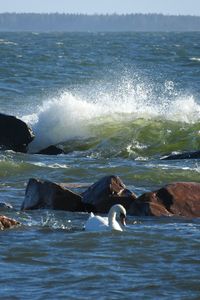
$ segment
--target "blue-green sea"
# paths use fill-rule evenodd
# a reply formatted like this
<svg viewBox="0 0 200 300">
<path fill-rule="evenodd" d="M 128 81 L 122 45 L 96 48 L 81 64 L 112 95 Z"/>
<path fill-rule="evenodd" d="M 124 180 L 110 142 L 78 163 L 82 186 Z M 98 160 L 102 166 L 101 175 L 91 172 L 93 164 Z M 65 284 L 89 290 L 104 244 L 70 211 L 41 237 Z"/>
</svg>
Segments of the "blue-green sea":
<svg viewBox="0 0 200 300">
<path fill-rule="evenodd" d="M 33 177 L 67 184 L 78 183 L 84 187 L 74 189 L 80 193 L 88 186 L 106 175 L 118 175 L 126 185 L 130 189 L 138 196 L 147 191 L 151 191 L 173 181 L 193 181 L 200 182 L 200 163 L 199 159 L 166 161 L 161 158 L 171 153 L 200 150 L 200 32 L 191 33 L 67 33 L 12 33 L 0 32 L 0 112 L 17 116 L 31 126 L 36 136 L 30 146 L 27 154 L 17 153 L 10 151 L 0 151 L 0 202 L 9 202 L 15 209 L 0 212 L 21 222 L 21 226 L 0 232 L 0 298 L 8 300 L 85 299 L 113 300 L 118 299 L 200 300 L 200 219 L 144 217 L 127 216 L 127 229 L 123 232 L 88 233 L 84 231 L 84 225 L 89 215 L 85 213 L 75 213 L 62 211 L 40 210 L 20 212 L 28 180 Z M 57 156 L 39 155 L 34 153 L 52 144 L 60 146 L 66 153 Z"/>
</svg>

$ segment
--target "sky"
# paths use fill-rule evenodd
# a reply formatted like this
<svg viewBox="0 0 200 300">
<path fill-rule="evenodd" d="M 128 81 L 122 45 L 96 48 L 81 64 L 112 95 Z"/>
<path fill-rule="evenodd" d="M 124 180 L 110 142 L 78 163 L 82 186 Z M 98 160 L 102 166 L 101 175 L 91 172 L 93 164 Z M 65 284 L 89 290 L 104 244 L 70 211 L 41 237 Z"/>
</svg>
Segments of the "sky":
<svg viewBox="0 0 200 300">
<path fill-rule="evenodd" d="M 158 13 L 178 15 L 196 15 L 200 16 L 200 0 L 0 0 L 0 13 L 7 12 L 24 12 L 47 13 L 53 13 L 57 12 L 62 13 L 85 13 L 90 14 L 99 13 L 97 14 L 116 13 L 120 14 L 127 13 Z"/>
</svg>

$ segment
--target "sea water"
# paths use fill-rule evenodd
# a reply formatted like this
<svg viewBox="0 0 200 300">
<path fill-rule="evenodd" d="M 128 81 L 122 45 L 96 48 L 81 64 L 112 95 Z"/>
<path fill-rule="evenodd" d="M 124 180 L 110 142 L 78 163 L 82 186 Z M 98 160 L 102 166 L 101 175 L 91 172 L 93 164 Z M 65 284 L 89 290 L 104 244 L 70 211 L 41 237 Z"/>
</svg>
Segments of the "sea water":
<svg viewBox="0 0 200 300">
<path fill-rule="evenodd" d="M 170 182 L 179 181 L 200 181 L 200 160 L 185 160 L 165 161 L 160 159 L 168 154 L 200 149 L 200 33 L 40 33 L 0 33 L 0 112 L 17 116 L 29 124 L 32 128 L 36 137 L 30 145 L 27 154 L 0 151 L 0 202 L 8 202 L 13 205 L 14 210 L 1 213 L 19 220 L 22 225 L 15 229 L 0 232 L 0 295 L 2 299 L 90 299 L 200 299 L 200 269 L 199 242 L 200 219 L 141 217 L 128 216 L 126 232 L 84 233 L 84 224 L 88 217 L 88 213 L 78 213 L 44 210 L 20 212 L 20 208 L 23 201 L 28 178 L 38 178 L 60 183 L 80 183 L 84 186 L 74 190 L 81 193 L 88 186 L 106 175 L 118 175 L 126 185 L 130 189 L 138 196 L 145 192 L 154 190 Z M 58 144 L 67 154 L 55 156 L 33 154 L 52 144 Z"/>
</svg>

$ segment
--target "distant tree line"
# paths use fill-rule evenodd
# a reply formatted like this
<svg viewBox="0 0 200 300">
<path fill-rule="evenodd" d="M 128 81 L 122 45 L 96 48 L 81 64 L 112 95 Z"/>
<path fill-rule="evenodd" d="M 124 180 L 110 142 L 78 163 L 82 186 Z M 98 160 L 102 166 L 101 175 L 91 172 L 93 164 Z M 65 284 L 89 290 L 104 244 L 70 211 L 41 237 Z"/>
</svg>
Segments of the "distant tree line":
<svg viewBox="0 0 200 300">
<path fill-rule="evenodd" d="M 95 31 L 93 32 L 116 31 L 200 31 L 200 16 L 190 16 L 184 15 L 177 16 L 157 14 L 125 14 L 121 15 L 115 14 L 111 14 L 101 15 L 97 14 L 93 15 L 79 14 L 67 14 L 53 13 L 49 14 L 27 13 L 0 13 L 0 31 L 49 31 L 66 31 L 71 32 L 75 31 L 82 32 Z"/>
</svg>

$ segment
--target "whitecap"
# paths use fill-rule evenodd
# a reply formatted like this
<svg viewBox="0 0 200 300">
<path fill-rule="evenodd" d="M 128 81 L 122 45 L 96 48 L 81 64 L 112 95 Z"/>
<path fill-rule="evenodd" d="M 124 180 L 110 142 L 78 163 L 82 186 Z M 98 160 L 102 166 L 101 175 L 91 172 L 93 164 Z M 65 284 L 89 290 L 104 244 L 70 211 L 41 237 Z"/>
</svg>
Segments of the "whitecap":
<svg viewBox="0 0 200 300">
<path fill-rule="evenodd" d="M 200 57 L 191 57 L 190 59 L 191 61 L 195 61 L 200 62 Z"/>
<path fill-rule="evenodd" d="M 33 165 L 43 168 L 47 168 L 58 169 L 66 169 L 70 168 L 70 166 L 66 164 L 59 164 L 57 163 L 51 164 L 39 162 L 32 162 L 32 166 Z"/>
<path fill-rule="evenodd" d="M 0 39 L 0 44 L 7 45 L 19 45 L 17 43 L 9 41 L 2 39 Z"/>
</svg>

